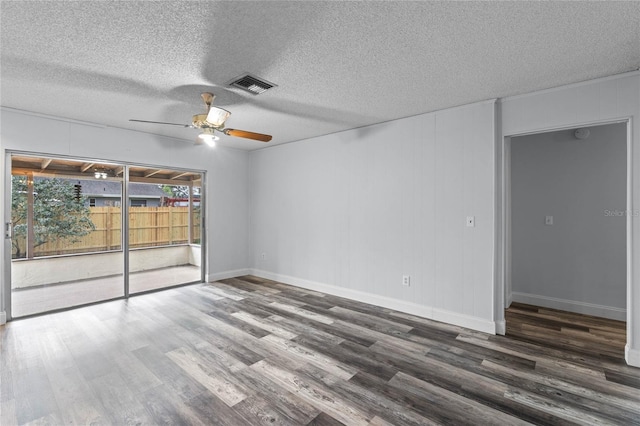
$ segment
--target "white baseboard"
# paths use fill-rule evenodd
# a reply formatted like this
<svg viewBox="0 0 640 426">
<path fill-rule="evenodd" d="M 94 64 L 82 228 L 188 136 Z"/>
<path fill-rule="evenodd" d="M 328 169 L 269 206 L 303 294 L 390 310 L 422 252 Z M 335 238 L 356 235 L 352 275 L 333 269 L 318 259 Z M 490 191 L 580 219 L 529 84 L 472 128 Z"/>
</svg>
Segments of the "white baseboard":
<svg viewBox="0 0 640 426">
<path fill-rule="evenodd" d="M 6 312 L 2 311 L 1 313 L 0 311 L 0 325 L 2 325 L 6 324 Z"/>
<path fill-rule="evenodd" d="M 506 320 L 502 319 L 504 320 L 498 321 L 496 321 L 496 332 L 495 334 L 501 335 L 505 335 L 506 333 Z"/>
<path fill-rule="evenodd" d="M 284 275 L 256 269 L 251 269 L 250 274 L 260 277 L 307 289 L 321 292 L 395 310 L 429 319 L 435 320 L 491 334 L 496 334 L 496 326 L 493 321 L 427 306 L 355 290 Z"/>
<path fill-rule="evenodd" d="M 600 317 L 622 321 L 626 321 L 626 309 L 588 303 L 550 297 L 517 292 L 513 292 L 512 297 L 513 301 L 537 306 L 544 307 Z"/>
<path fill-rule="evenodd" d="M 219 280 L 237 277 L 250 274 L 250 269 L 246 268 L 241 269 L 219 272 L 211 274 L 206 274 L 205 278 L 207 282 L 213 282 Z"/>
<path fill-rule="evenodd" d="M 631 366 L 638 367 L 640 367 L 640 350 L 637 350 L 631 349 L 629 344 L 627 343 L 625 346 L 625 359 L 627 364 Z"/>
</svg>

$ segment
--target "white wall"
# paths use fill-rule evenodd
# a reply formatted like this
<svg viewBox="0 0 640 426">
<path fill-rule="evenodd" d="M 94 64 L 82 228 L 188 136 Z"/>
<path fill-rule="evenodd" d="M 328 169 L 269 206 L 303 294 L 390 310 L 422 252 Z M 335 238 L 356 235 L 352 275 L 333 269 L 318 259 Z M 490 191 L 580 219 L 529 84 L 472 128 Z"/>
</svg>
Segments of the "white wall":
<svg viewBox="0 0 640 426">
<path fill-rule="evenodd" d="M 201 146 L 194 146 L 188 142 L 128 130 L 90 125 L 18 112 L 10 109 L 2 109 L 0 124 L 0 151 L 3 170 L 6 150 L 18 150 L 53 155 L 63 155 L 84 158 L 127 162 L 139 164 L 202 170 L 207 172 L 206 189 L 207 222 L 206 227 L 208 265 L 207 274 L 209 278 L 236 274 L 240 270 L 246 271 L 248 263 L 248 221 L 248 152 L 220 147 L 211 150 Z M 0 188 L 5 189 L 5 174 L 0 172 Z M 2 292 L 6 287 L 3 261 L 2 266 Z M 6 223 L 5 212 L 0 208 L 0 223 Z M 6 298 L 3 293 L 0 312 L 4 312 Z M 5 255 L 5 244 L 1 249 L 2 260 Z"/>
<path fill-rule="evenodd" d="M 494 333 L 493 312 L 494 198 L 494 105 L 492 101 L 418 116 L 251 152 L 251 208 L 252 266 L 254 274 Z M 465 227 L 467 216 L 476 216 L 476 228 Z M 411 287 L 401 286 L 402 275 L 411 275 Z"/>
<path fill-rule="evenodd" d="M 624 122 L 602 126 L 590 127 L 590 137 L 584 140 L 575 138 L 573 129 L 511 138 L 511 192 L 512 278 L 513 300 L 532 304 L 621 320 L 626 320 L 626 173 L 627 130 Z M 545 225 L 545 216 L 553 216 L 553 225 Z"/>
<path fill-rule="evenodd" d="M 501 101 L 502 119 L 502 135 L 509 136 L 561 128 L 578 127 L 586 124 L 607 122 L 622 119 L 630 119 L 631 155 L 628 159 L 630 191 L 627 198 L 631 198 L 630 210 L 640 212 L 640 141 L 640 74 L 635 72 L 626 74 L 505 99 Z M 627 224 L 631 237 L 628 241 L 628 259 L 632 259 L 627 266 L 627 335 L 626 358 L 628 364 L 640 366 L 640 218 L 629 214 Z"/>
</svg>

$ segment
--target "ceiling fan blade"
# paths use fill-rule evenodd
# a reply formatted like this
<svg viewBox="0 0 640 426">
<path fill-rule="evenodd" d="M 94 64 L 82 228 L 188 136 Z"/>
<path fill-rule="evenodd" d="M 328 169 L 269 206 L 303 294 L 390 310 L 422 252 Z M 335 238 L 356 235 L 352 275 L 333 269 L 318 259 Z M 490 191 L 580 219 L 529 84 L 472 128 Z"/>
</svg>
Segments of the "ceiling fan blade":
<svg viewBox="0 0 640 426">
<path fill-rule="evenodd" d="M 148 121 L 144 120 L 131 119 L 128 121 L 135 122 L 147 123 L 156 124 L 171 125 L 175 126 L 179 126 L 187 128 L 193 128 L 194 126 L 190 124 L 189 124 L 170 123 L 166 122 Z"/>
<path fill-rule="evenodd" d="M 259 141 L 264 142 L 268 142 L 272 140 L 272 136 L 270 135 L 263 134 L 252 132 L 242 130 L 232 129 L 223 129 L 223 133 L 230 136 L 240 137 Z"/>
</svg>

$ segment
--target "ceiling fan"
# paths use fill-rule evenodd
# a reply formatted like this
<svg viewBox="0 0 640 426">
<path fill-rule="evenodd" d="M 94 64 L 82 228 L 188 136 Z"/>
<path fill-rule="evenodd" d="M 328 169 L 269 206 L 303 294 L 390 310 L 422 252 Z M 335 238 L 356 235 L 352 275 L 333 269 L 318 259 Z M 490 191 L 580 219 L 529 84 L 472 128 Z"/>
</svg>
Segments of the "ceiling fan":
<svg viewBox="0 0 640 426">
<path fill-rule="evenodd" d="M 211 93 L 206 92 L 201 94 L 203 100 L 208 111 L 203 114 L 197 114 L 193 116 L 191 124 L 183 124 L 132 119 L 128 121 L 135 122 L 179 126 L 187 128 L 197 128 L 202 129 L 202 133 L 196 138 L 196 145 L 206 144 L 210 146 L 214 146 L 219 137 L 213 133 L 217 131 L 229 136 L 240 137 L 254 140 L 262 142 L 270 142 L 273 136 L 264 134 L 229 128 L 225 128 L 225 123 L 227 119 L 231 114 L 229 111 L 212 105 L 215 95 Z"/>
</svg>

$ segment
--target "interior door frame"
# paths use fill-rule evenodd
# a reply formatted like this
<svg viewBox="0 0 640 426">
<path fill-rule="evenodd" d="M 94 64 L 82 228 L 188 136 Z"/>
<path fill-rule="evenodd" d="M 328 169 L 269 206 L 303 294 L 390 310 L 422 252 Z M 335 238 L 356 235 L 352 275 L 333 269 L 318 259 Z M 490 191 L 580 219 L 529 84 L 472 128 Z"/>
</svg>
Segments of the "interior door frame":
<svg viewBox="0 0 640 426">
<path fill-rule="evenodd" d="M 122 207 L 122 219 L 121 244 L 123 256 L 123 296 L 112 299 L 84 304 L 40 313 L 33 315 L 38 315 L 78 308 L 111 300 L 127 299 L 131 296 L 137 296 L 148 292 L 142 292 L 129 295 L 129 242 L 128 197 L 129 167 L 145 167 L 199 173 L 201 177 L 200 214 L 200 249 L 201 253 L 200 266 L 200 282 L 206 282 L 207 261 L 206 250 L 207 246 L 206 231 L 206 171 L 168 166 L 145 164 L 114 160 L 90 158 L 78 156 L 64 155 L 36 152 L 13 150 L 5 150 L 4 174 L 5 178 L 3 204 L 2 208 L 4 212 L 5 222 L 10 222 L 11 218 L 12 164 L 12 157 L 18 155 L 44 157 L 59 159 L 77 160 L 86 162 L 119 164 L 123 166 L 122 193 L 121 203 Z M 0 294 L 0 306 L 5 306 L 5 316 L 0 323 L 1 324 L 12 320 L 11 264 L 12 258 L 11 240 L 4 231 L 4 259 L 0 259 L 3 264 L 3 279 L 4 287 Z M 192 283 L 186 283 L 149 291 L 157 291 Z M 3 230 L 6 224 L 2 223 Z"/>
<path fill-rule="evenodd" d="M 625 353 L 629 350 L 634 330 L 634 326 L 631 315 L 634 308 L 632 299 L 633 289 L 633 230 L 632 225 L 633 213 L 633 158 L 632 117 L 627 116 L 618 118 L 538 129 L 534 131 L 503 135 L 499 135 L 498 158 L 498 168 L 497 215 L 499 224 L 498 228 L 497 239 L 496 304 L 496 333 L 504 335 L 506 331 L 506 325 L 504 311 L 512 302 L 512 289 L 511 216 L 511 138 L 516 137 L 585 127 L 626 123 L 626 165 L 627 169 L 626 182 L 626 257 L 627 261 L 626 284 L 627 343 Z"/>
</svg>

